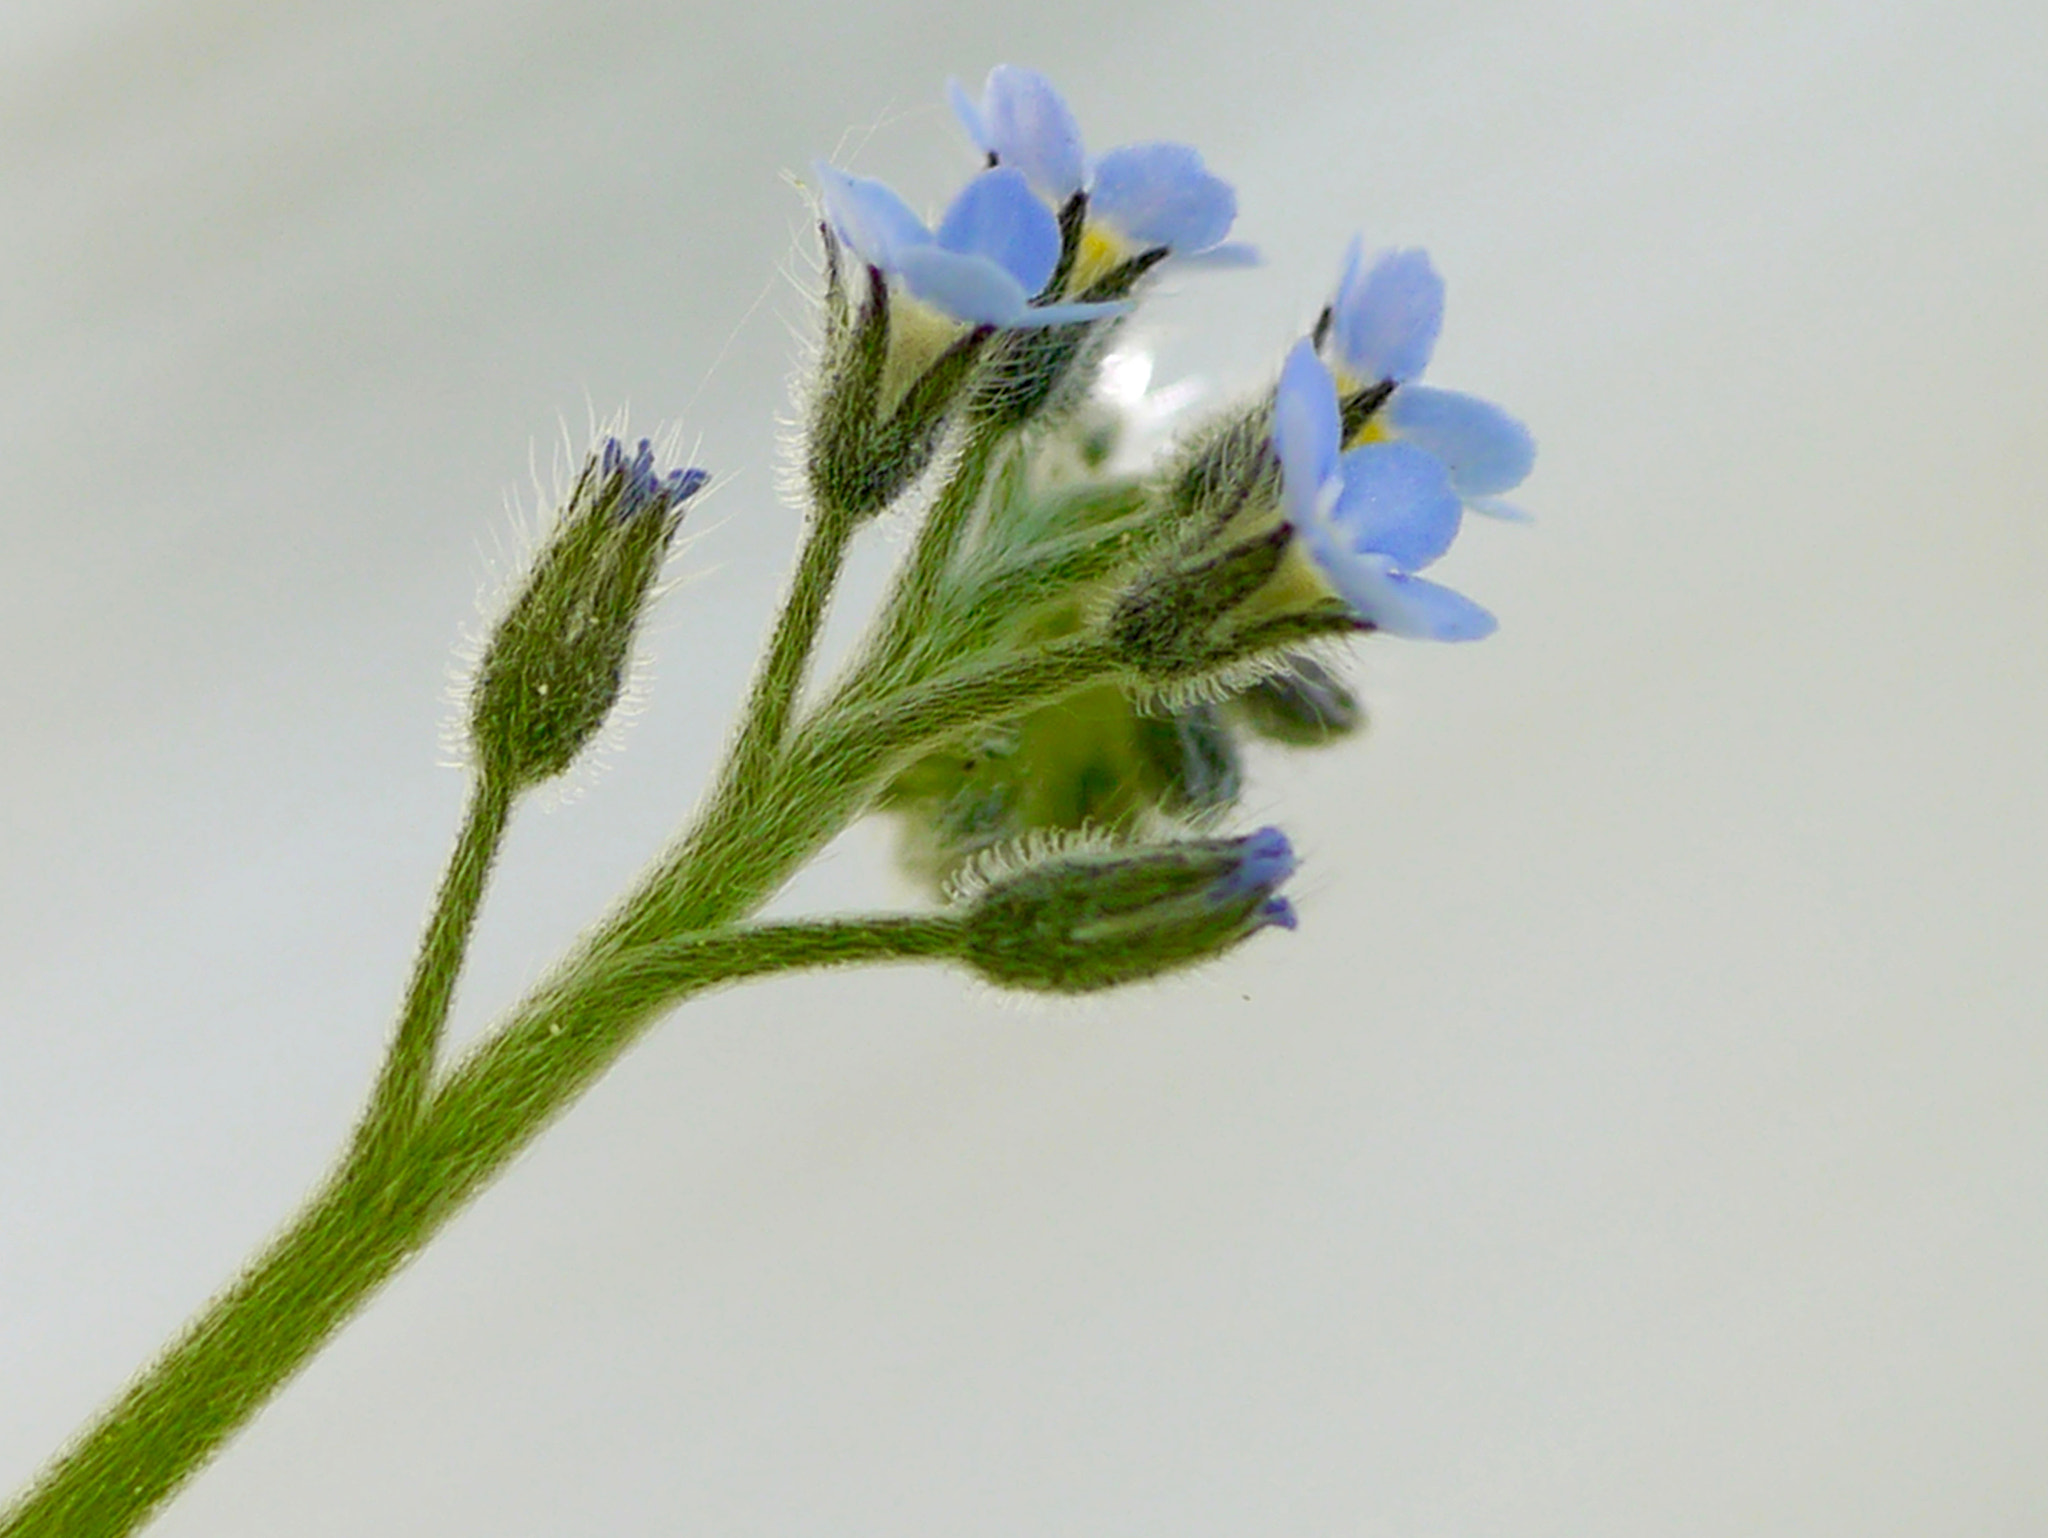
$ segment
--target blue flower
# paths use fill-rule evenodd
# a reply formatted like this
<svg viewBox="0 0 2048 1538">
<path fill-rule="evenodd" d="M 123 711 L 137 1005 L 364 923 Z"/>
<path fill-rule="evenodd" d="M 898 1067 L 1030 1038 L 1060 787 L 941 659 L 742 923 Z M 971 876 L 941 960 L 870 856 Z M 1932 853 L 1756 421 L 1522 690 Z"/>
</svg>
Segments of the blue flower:
<svg viewBox="0 0 2048 1538">
<path fill-rule="evenodd" d="M 1284 513 L 1322 574 L 1362 622 L 1390 634 L 1414 639 L 1475 640 L 1493 632 L 1497 623 L 1487 611 L 1453 591 L 1412 575 L 1440 557 L 1453 541 L 1461 521 L 1461 499 L 1443 462 L 1413 443 L 1381 441 L 1345 450 L 1336 382 L 1306 338 L 1291 351 L 1282 372 L 1274 404 L 1274 444 L 1282 468 Z"/>
<path fill-rule="evenodd" d="M 948 84 L 953 107 L 974 142 L 998 164 L 1018 169 L 1037 193 L 1055 208 L 1064 208 L 1077 194 L 1087 193 L 1086 221 L 1068 288 L 1077 291 L 1131 259 L 1153 252 L 1225 262 L 1250 259 L 1249 248 L 1222 245 L 1236 216 L 1236 196 L 1229 184 L 1208 172 L 1198 151 L 1178 143 L 1142 143 L 1111 150 L 1090 165 L 1076 121 L 1058 92 L 1042 74 L 1020 67 L 1002 64 L 990 72 L 979 103 L 956 81 Z"/>
<path fill-rule="evenodd" d="M 1060 325 L 1122 312 L 1124 304 L 1030 304 L 1052 275 L 1061 248 L 1057 221 L 1030 189 L 1023 172 L 1005 166 L 988 170 L 971 180 L 949 207 L 935 232 L 891 189 L 879 181 L 852 176 L 822 163 L 816 166 L 825 213 L 838 239 L 871 267 L 899 280 L 910 295 L 962 323 L 1018 329 Z"/>
<path fill-rule="evenodd" d="M 1384 392 L 1347 439 L 1353 447 L 1395 440 L 1413 443 L 1441 460 L 1460 499 L 1475 511 L 1511 518 L 1523 516 L 1496 497 L 1521 483 L 1533 466 L 1535 447 L 1527 428 L 1499 407 L 1471 395 L 1412 384 L 1427 368 L 1441 327 L 1445 286 L 1426 253 L 1417 249 L 1388 250 L 1367 259 L 1360 242 L 1353 241 L 1323 337 L 1340 392 L 1349 399 L 1380 389 Z"/>
</svg>

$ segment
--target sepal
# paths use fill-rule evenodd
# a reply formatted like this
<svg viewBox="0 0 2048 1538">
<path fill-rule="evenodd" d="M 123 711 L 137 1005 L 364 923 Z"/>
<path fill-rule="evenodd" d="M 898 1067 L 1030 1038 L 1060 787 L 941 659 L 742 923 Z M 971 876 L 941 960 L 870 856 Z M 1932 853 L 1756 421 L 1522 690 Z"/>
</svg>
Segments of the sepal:
<svg viewBox="0 0 2048 1538">
<path fill-rule="evenodd" d="M 825 344 L 807 441 L 805 472 L 814 503 L 822 515 L 863 523 L 900 497 L 930 464 L 962 390 L 994 328 L 962 327 L 940 319 L 914 301 L 894 294 L 879 268 L 855 266 L 865 279 L 865 298 L 857 308 L 846 300 L 838 281 L 844 251 L 829 225 L 823 231 L 832 282 L 827 291 Z"/>
</svg>

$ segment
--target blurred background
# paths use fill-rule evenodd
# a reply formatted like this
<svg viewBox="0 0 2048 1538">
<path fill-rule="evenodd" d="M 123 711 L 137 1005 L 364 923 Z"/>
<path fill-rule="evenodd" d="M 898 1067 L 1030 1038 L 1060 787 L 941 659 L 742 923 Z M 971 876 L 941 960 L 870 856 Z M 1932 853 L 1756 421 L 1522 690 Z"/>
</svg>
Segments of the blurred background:
<svg viewBox="0 0 2048 1538">
<path fill-rule="evenodd" d="M 2036 487 L 2048 325 L 2048 24 L 2019 0 L 1168 5 L 754 4 L 12 0 L 0 18 L 0 1482 L 22 1481 L 292 1209 L 338 1147 L 368 1083 L 464 791 L 441 746 L 451 655 L 558 455 L 622 405 L 716 470 L 653 634 L 645 712 L 577 797 L 516 824 L 459 1007 L 465 1035 L 510 1002 L 680 822 L 712 761 L 797 533 L 773 474 L 812 256 L 795 173 L 824 153 L 936 203 L 971 164 L 941 91 L 1008 58 L 1054 75 L 1094 145 L 1189 139 L 1235 184 L 1261 269 L 1176 278 L 1139 330 L 1165 380 L 1254 388 L 1321 305 L 1352 232 L 1432 249 L 1451 295 L 1431 381 L 1505 402 L 1539 437 L 1533 527 L 1472 526 L 1441 572 L 1503 619 L 1485 646 L 1363 645 L 1355 673 L 1373 728 L 1327 753 L 1257 758 L 1244 826 L 1280 820 L 1304 852 L 1302 922 L 1191 978 L 1077 1007 L 1020 1007 L 949 972 L 866 972 L 752 986 L 673 1017 L 408 1270 L 159 1521 L 173 1535 L 724 1533 L 1995 1534 L 2048 1531 L 2048 1074 L 2042 973 L 2048 536 Z M 786 897 L 793 912 L 907 902 L 882 826 L 848 837 Z M 900 530 L 865 542 L 832 636 L 842 645 L 901 545 Z"/>
</svg>

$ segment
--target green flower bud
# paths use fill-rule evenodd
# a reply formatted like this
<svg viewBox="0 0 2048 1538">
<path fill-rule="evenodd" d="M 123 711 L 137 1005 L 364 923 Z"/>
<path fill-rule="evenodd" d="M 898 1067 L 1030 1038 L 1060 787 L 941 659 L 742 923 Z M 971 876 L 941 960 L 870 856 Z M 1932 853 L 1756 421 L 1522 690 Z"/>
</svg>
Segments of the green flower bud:
<svg viewBox="0 0 2048 1538">
<path fill-rule="evenodd" d="M 1217 957 L 1263 927 L 1296 925 L 1292 906 L 1275 892 L 1296 867 L 1286 836 L 1270 826 L 1248 836 L 1064 853 L 993 878 L 967 899 L 962 959 L 986 979 L 1003 986 L 1064 993 L 1088 992 L 1148 978 Z"/>
<path fill-rule="evenodd" d="M 1334 742 L 1359 730 L 1365 723 L 1365 710 L 1351 690 L 1323 664 L 1307 656 L 1294 656 L 1279 671 L 1257 680 L 1227 702 L 1230 715 L 1257 735 L 1288 746 L 1312 747 Z"/>
<path fill-rule="evenodd" d="M 549 542 L 484 649 L 470 695 L 469 736 L 479 769 L 519 789 L 564 773 L 608 718 L 621 690 L 635 631 L 687 501 L 708 481 L 707 471 L 691 468 L 656 476 L 651 445 L 643 439 L 631 460 L 617 440 L 608 437 L 582 470 Z"/>
<path fill-rule="evenodd" d="M 1212 422 L 1197 430 L 1164 468 L 1158 500 L 1163 516 L 1182 538 L 1196 545 L 1213 541 L 1242 518 L 1267 519 L 1277 510 L 1281 489 L 1280 469 L 1271 444 L 1272 414 L 1269 400 Z"/>
<path fill-rule="evenodd" d="M 1292 530 L 1278 523 L 1264 533 L 1220 553 L 1152 573 L 1123 595 L 1109 618 L 1107 632 L 1131 667 L 1151 678 L 1164 680 L 1203 671 L 1235 658 L 1227 640 L 1219 637 L 1219 625 L 1275 575 L 1292 541 Z"/>
</svg>

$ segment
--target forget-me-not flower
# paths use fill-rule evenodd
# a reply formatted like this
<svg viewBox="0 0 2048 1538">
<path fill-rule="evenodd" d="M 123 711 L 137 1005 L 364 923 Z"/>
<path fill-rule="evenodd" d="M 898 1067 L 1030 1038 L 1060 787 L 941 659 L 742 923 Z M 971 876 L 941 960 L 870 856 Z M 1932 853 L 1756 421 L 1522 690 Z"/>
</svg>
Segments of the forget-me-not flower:
<svg viewBox="0 0 2048 1538">
<path fill-rule="evenodd" d="M 1311 341 L 1304 339 L 1288 354 L 1274 402 L 1274 446 L 1282 468 L 1284 513 L 1324 577 L 1362 622 L 1390 634 L 1415 639 L 1472 640 L 1492 633 L 1497 623 L 1488 611 L 1453 591 L 1413 575 L 1445 553 L 1458 531 L 1462 512 L 1460 498 L 1443 463 L 1413 443 L 1380 441 L 1345 450 L 1337 386 Z"/>
<path fill-rule="evenodd" d="M 954 109 L 975 143 L 999 165 L 1016 168 L 1053 208 L 1064 210 L 1077 195 L 1086 193 L 1086 217 L 1066 287 L 1080 293 L 1129 262 L 1152 253 L 1224 261 L 1249 259 L 1248 248 L 1222 245 L 1236 216 L 1236 196 L 1230 185 L 1207 170 L 1198 151 L 1179 143 L 1142 143 L 1114 149 L 1090 163 L 1075 119 L 1055 87 L 1037 71 L 1001 64 L 991 71 L 978 102 L 956 80 L 948 87 Z"/>
<path fill-rule="evenodd" d="M 1445 286 L 1426 253 L 1416 249 L 1387 250 L 1368 259 L 1360 242 L 1354 240 L 1321 336 L 1341 394 L 1350 401 L 1377 394 L 1369 413 L 1348 437 L 1353 447 L 1395 439 L 1421 446 L 1444 464 L 1459 498 L 1473 510 L 1496 516 L 1522 516 L 1497 497 L 1521 483 L 1533 466 L 1534 441 L 1524 426 L 1496 405 L 1465 393 L 1412 384 L 1426 370 L 1441 328 Z"/>
<path fill-rule="evenodd" d="M 933 231 L 888 185 L 820 164 L 816 167 L 825 213 L 837 238 L 866 264 L 899 281 L 910 295 L 960 323 L 1017 329 L 1061 325 L 1121 312 L 1123 304 L 1031 304 L 1053 274 L 1062 244 L 1057 222 L 1017 169 L 997 166 L 974 177 L 953 201 Z"/>
</svg>

